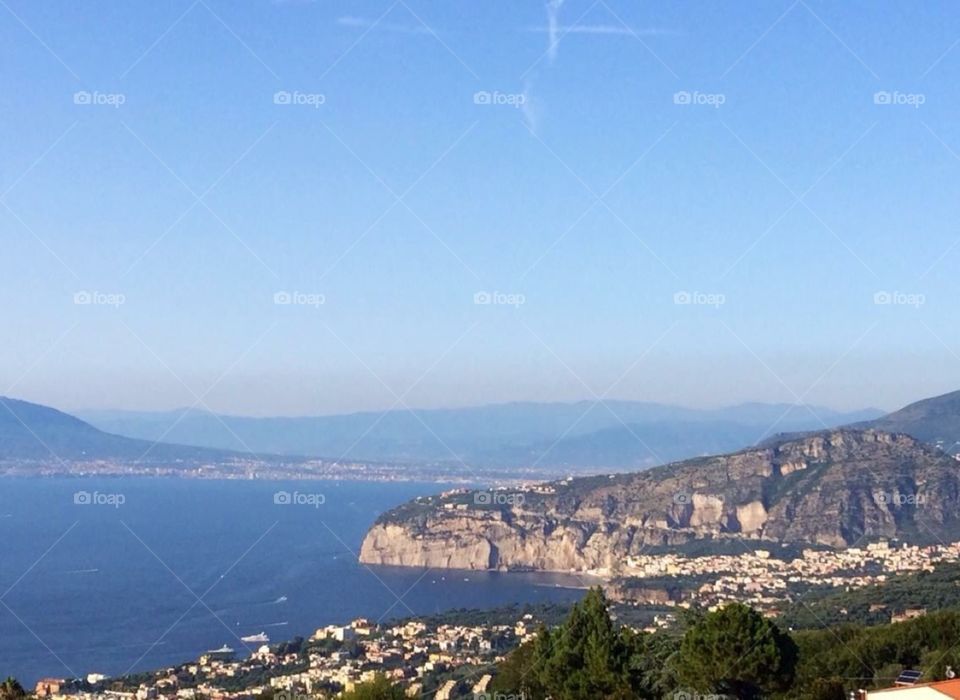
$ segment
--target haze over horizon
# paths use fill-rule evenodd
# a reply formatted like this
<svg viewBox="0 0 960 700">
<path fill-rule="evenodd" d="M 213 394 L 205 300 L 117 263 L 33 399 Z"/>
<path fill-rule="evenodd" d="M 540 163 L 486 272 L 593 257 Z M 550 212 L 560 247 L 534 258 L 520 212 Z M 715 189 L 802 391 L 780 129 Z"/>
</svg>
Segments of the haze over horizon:
<svg viewBox="0 0 960 700">
<path fill-rule="evenodd" d="M 205 408 L 183 405 L 144 411 L 144 413 L 177 413 L 187 411 L 209 412 L 236 417 L 271 418 L 291 418 L 328 417 L 361 413 L 378 413 L 391 410 L 402 411 L 410 410 L 419 411 L 451 411 L 486 408 L 519 404 L 560 404 L 565 405 L 594 402 L 594 398 L 583 398 L 570 401 L 548 401 L 538 402 L 521 400 L 479 404 L 445 405 L 428 406 L 410 405 L 400 408 L 385 406 L 381 408 L 357 411 L 307 414 L 247 415 L 243 414 L 219 413 Z M 736 404 L 723 404 L 707 406 L 692 406 L 622 398 L 618 397 L 608 397 L 602 400 L 607 404 L 626 403 L 646 403 L 679 409 L 711 411 L 754 405 L 789 405 L 801 408 L 806 406 L 840 412 L 844 410 L 829 406 L 821 406 L 805 403 L 801 404 L 747 401 Z M 75 410 L 79 416 L 96 413 L 137 413 L 141 411 L 110 407 L 104 408 L 87 408 L 81 407 Z M 874 406 L 861 406 L 850 411 L 878 411 L 889 412 L 896 409 L 884 409 Z"/>
<path fill-rule="evenodd" d="M 960 180 L 959 16 L 947 2 L 905 8 L 864 2 L 688 3 L 654 6 L 572 0 L 511 5 L 355 2 L 185 0 L 131 7 L 9 0 L 0 4 L 0 52 L 7 67 L 0 109 L 7 136 L 0 182 L 0 288 L 6 301 L 4 343 L 0 344 L 0 393 L 70 411 L 85 409 L 167 410 L 184 406 L 236 415 L 324 415 L 373 410 L 618 397 L 701 408 L 759 401 L 889 410 L 960 387 L 960 332 L 954 271 L 960 261 L 956 190 Z"/>
</svg>

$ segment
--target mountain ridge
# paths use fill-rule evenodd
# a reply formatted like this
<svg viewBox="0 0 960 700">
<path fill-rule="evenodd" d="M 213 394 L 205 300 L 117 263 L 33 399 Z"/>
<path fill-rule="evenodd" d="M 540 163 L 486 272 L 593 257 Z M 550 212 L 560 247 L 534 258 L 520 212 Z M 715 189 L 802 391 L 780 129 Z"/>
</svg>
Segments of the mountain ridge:
<svg viewBox="0 0 960 700">
<path fill-rule="evenodd" d="M 906 433 L 926 442 L 938 445 L 947 451 L 953 453 L 960 452 L 960 390 L 916 401 L 892 412 L 871 420 L 854 423 L 850 427 L 866 428 Z"/>
<path fill-rule="evenodd" d="M 612 400 L 601 403 L 586 400 L 572 403 L 515 402 L 454 409 L 421 409 L 306 417 L 267 417 L 219 416 L 203 411 L 145 413 L 89 412 L 80 414 L 102 430 L 141 439 L 154 439 L 175 424 L 168 436 L 177 443 L 240 450 L 247 444 L 255 450 L 273 453 L 399 461 L 462 461 L 478 465 L 523 466 L 534 463 L 555 468 L 642 468 L 687 457 L 724 451 L 753 444 L 774 422 L 790 431 L 838 425 L 877 416 L 874 409 L 850 412 L 788 404 L 747 403 L 718 409 L 694 409 L 650 402 Z M 593 442 L 593 448 L 585 453 L 584 442 Z M 602 442 L 605 433 L 612 441 Z"/>
<path fill-rule="evenodd" d="M 912 541 L 960 536 L 960 462 L 908 435 L 846 428 L 793 437 L 724 455 L 687 460 L 637 473 L 575 478 L 516 492 L 461 491 L 409 502 L 381 516 L 368 532 L 361 548 L 360 561 L 367 564 L 501 570 L 611 571 L 627 556 L 639 554 L 649 547 L 672 546 L 714 539 L 780 543 L 845 547 L 873 539 L 898 537 Z"/>
<path fill-rule="evenodd" d="M 0 395 L 0 461 L 87 461 L 108 459 L 129 460 L 151 464 L 158 462 L 170 463 L 228 459 L 238 457 L 237 453 L 201 447 L 134 439 L 105 432 L 74 416 L 54 408 Z"/>
</svg>

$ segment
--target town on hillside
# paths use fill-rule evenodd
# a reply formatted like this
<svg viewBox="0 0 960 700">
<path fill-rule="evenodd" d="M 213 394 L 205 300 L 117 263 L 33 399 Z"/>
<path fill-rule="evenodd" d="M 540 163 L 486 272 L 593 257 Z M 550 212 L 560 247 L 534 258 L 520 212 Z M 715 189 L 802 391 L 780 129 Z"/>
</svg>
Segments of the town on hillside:
<svg viewBox="0 0 960 700">
<path fill-rule="evenodd" d="M 435 620 L 408 620 L 378 624 L 365 619 L 319 628 L 309 638 L 268 645 L 265 634 L 256 637 L 261 644 L 239 652 L 227 645 L 205 652 L 194 662 L 114 679 L 95 672 L 81 679 L 45 678 L 36 684 L 35 695 L 50 700 L 167 700 L 285 698 L 346 692 L 382 676 L 412 697 L 426 696 L 441 699 L 484 697 L 496 668 L 520 644 L 534 639 L 542 625 L 552 622 L 537 613 L 515 611 L 512 619 L 491 614 L 486 621 L 456 621 L 454 613 Z M 731 603 L 746 603 L 769 617 L 776 617 L 784 606 L 802 597 L 813 585 L 847 591 L 887 582 L 891 576 L 935 570 L 937 564 L 960 561 L 960 542 L 926 546 L 879 542 L 844 550 L 805 549 L 794 559 L 781 559 L 762 549 L 738 555 L 683 556 L 678 554 L 644 555 L 627 559 L 618 578 L 608 581 L 606 588 L 620 610 L 641 609 L 649 614 L 622 617 L 637 632 L 668 631 L 676 625 L 680 609 L 718 610 Z M 922 607 L 887 610 L 891 624 L 924 615 Z M 702 582 L 677 592 L 663 581 Z"/>
</svg>

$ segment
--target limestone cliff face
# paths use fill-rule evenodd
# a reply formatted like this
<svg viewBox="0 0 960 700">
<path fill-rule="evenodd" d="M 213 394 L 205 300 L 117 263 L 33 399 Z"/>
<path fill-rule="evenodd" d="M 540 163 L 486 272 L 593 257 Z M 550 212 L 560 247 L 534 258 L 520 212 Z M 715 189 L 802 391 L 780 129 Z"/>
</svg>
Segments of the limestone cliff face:
<svg viewBox="0 0 960 700">
<path fill-rule="evenodd" d="M 960 533 L 960 464 L 910 437 L 873 431 L 837 430 L 781 440 L 728 455 L 691 460 L 640 473 L 566 480 L 524 491 L 458 492 L 418 499 L 385 514 L 374 524 L 363 542 L 360 558 L 363 563 L 439 568 L 576 571 L 613 569 L 629 555 L 640 554 L 652 546 L 674 545 L 710 538 L 734 538 L 820 544 L 842 547 L 872 538 L 897 536 L 917 540 L 954 537 Z"/>
</svg>

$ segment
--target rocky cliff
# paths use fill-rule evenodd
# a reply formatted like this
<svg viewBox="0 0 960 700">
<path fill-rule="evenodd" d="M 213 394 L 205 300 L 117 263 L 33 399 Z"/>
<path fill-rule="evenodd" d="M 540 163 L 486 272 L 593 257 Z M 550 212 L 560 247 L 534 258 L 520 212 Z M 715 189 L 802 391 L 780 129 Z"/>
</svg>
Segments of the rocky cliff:
<svg viewBox="0 0 960 700">
<path fill-rule="evenodd" d="M 956 539 L 960 532 L 960 462 L 908 436 L 871 430 L 837 430 L 780 439 L 728 455 L 688 460 L 640 473 L 564 480 L 519 491 L 459 491 L 417 499 L 382 515 L 367 534 L 359 555 L 363 563 L 438 568 L 571 571 L 614 570 L 627 555 L 637 555 L 656 546 L 680 545 L 700 540 L 740 539 L 844 547 L 879 538 L 900 537 L 911 542 Z"/>
</svg>

